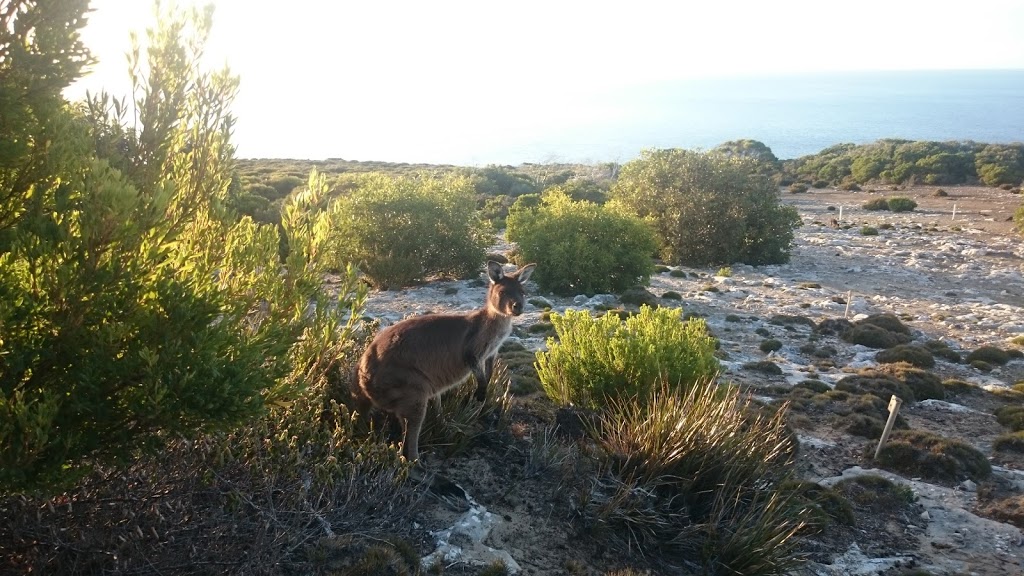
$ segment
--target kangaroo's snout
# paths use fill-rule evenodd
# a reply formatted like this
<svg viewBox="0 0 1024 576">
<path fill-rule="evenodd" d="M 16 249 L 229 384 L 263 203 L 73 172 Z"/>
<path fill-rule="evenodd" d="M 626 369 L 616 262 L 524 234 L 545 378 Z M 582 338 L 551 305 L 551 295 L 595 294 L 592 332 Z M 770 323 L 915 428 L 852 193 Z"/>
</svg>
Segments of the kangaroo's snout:
<svg viewBox="0 0 1024 576">
<path fill-rule="evenodd" d="M 524 306 L 522 302 L 513 302 L 512 311 L 513 315 L 517 316 L 522 315 Z"/>
</svg>

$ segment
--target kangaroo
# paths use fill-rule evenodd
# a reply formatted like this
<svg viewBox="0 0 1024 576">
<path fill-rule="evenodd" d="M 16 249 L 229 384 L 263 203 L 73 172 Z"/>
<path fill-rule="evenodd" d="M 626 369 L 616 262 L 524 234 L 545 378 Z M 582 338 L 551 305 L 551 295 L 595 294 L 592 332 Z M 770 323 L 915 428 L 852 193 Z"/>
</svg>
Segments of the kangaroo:
<svg viewBox="0 0 1024 576">
<path fill-rule="evenodd" d="M 473 374 L 477 384 L 475 395 L 480 402 L 484 399 L 498 349 L 512 331 L 512 317 L 522 314 L 525 302 L 524 285 L 535 269 L 536 264 L 529 264 L 508 275 L 504 274 L 501 264 L 489 260 L 486 271 L 490 280 L 485 306 L 468 314 L 430 314 L 406 319 L 380 331 L 373 339 L 360 359 L 354 396 L 357 404 L 366 407 L 370 404 L 399 418 L 403 431 L 403 454 L 410 462 L 418 460 L 418 440 L 429 400 L 465 380 L 469 374 Z"/>
</svg>

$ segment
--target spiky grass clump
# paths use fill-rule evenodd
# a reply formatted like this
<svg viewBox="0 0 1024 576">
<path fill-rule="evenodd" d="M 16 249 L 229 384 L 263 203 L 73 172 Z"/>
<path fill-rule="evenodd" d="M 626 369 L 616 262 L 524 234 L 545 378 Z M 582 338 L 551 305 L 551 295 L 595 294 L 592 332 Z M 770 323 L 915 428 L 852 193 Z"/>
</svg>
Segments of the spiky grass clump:
<svg viewBox="0 0 1024 576">
<path fill-rule="evenodd" d="M 615 316 L 593 317 L 586 311 L 566 310 L 565 315 L 553 314 L 551 318 L 558 338 L 548 338 L 547 351 L 537 352 L 537 373 L 549 397 L 559 404 L 595 408 L 602 406 L 608 398 L 623 396 L 647 397 L 656 384 L 665 381 L 676 387 L 687 388 L 716 374 L 719 370 L 718 360 L 714 357 L 715 339 L 709 334 L 704 320 L 697 318 L 682 321 L 682 311 L 677 308 L 651 308 L 643 305 L 638 314 L 622 320 Z"/>
<path fill-rule="evenodd" d="M 876 462 L 880 467 L 902 473 L 938 481 L 955 482 L 968 478 L 978 482 L 991 476 L 991 466 L 984 454 L 964 442 L 945 438 L 920 430 L 895 431 L 888 443 L 883 447 Z M 868 452 L 874 452 L 874 446 L 868 446 Z"/>
<path fill-rule="evenodd" d="M 482 403 L 474 398 L 476 384 L 472 379 L 429 402 L 427 414 L 420 437 L 420 446 L 433 450 L 440 450 L 449 457 L 464 450 L 476 439 L 485 435 L 506 430 L 511 406 L 511 376 L 503 361 L 498 360 L 487 388 L 485 399 Z"/>
<path fill-rule="evenodd" d="M 785 409 L 770 414 L 760 411 L 734 387 L 723 388 L 711 383 L 701 383 L 683 391 L 662 386 L 647 398 L 622 398 L 611 401 L 592 433 L 601 448 L 601 475 L 582 493 L 581 510 L 593 528 L 607 530 L 607 536 L 624 547 L 665 550 L 701 567 L 703 572 L 759 575 L 785 573 L 797 563 L 795 535 L 805 527 L 809 512 L 797 502 L 796 493 L 783 487 L 792 476 L 795 440 L 785 426 Z"/>
</svg>

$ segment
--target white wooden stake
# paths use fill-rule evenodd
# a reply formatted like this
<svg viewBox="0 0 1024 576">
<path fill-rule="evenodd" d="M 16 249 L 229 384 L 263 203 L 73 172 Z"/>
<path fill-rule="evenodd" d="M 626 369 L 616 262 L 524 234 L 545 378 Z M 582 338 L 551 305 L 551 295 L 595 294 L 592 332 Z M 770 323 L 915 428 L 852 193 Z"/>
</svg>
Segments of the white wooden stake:
<svg viewBox="0 0 1024 576">
<path fill-rule="evenodd" d="M 955 220 L 956 214 L 956 204 L 954 204 L 953 207 L 952 215 L 951 220 Z"/>
<path fill-rule="evenodd" d="M 888 408 L 889 410 L 889 416 L 886 423 L 878 445 L 873 458 L 877 459 L 884 444 L 887 440 L 895 423 L 902 402 L 903 401 L 896 396 L 892 394 Z"/>
<path fill-rule="evenodd" d="M 841 223 L 842 222 L 843 216 L 843 206 L 840 206 L 839 209 L 839 215 L 838 219 Z"/>
<path fill-rule="evenodd" d="M 848 318 L 852 299 L 852 291 L 848 291 L 848 295 L 847 299 L 845 312 L 844 315 L 844 319 Z"/>
</svg>

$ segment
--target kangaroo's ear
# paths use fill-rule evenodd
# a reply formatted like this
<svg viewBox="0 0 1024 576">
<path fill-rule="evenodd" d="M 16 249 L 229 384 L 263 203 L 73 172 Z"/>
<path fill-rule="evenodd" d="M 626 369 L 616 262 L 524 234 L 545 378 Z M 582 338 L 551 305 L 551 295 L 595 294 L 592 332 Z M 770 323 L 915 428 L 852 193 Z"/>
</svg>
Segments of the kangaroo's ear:
<svg viewBox="0 0 1024 576">
<path fill-rule="evenodd" d="M 504 277 L 503 269 L 501 264 L 492 260 L 487 262 L 487 272 L 488 276 L 492 283 L 496 283 Z"/>
<path fill-rule="evenodd" d="M 517 270 L 514 274 L 520 283 L 524 283 L 528 281 L 534 270 L 537 264 L 529 264 Z"/>
</svg>

